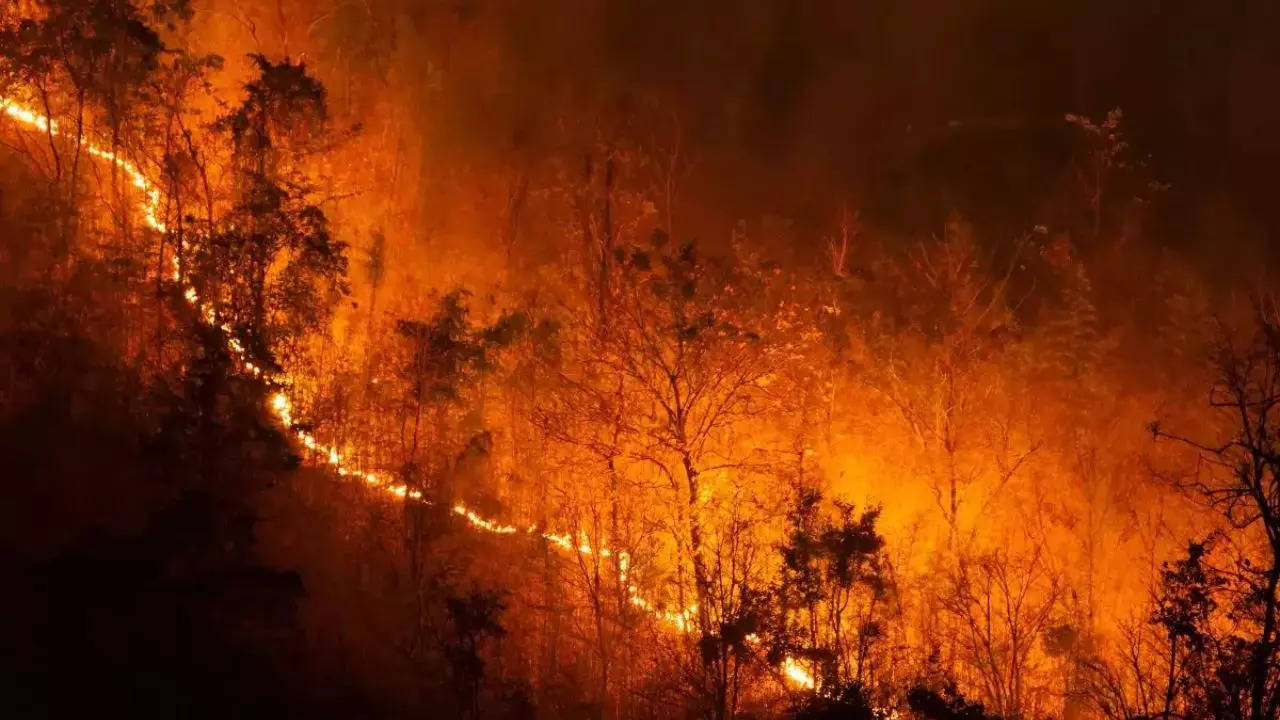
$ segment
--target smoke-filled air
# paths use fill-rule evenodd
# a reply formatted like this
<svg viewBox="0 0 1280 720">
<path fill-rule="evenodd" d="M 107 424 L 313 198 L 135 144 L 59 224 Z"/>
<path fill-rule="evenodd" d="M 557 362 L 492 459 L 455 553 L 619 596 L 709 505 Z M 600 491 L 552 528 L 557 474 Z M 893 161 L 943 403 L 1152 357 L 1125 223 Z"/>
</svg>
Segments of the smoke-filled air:
<svg viewBox="0 0 1280 720">
<path fill-rule="evenodd" d="M 1280 9 L 1266 2 L 612 0 L 5 0 L 0 7 L 0 589 L 5 629 L 0 715 L 16 718 L 655 720 L 1277 720 L 1280 716 L 1280 141 Z"/>
</svg>

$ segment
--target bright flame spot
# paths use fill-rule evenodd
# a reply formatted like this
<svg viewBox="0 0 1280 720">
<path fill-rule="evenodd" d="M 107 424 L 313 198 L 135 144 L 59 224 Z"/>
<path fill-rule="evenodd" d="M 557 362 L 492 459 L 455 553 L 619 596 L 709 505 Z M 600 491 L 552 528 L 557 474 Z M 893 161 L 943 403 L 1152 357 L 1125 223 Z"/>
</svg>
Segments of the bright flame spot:
<svg viewBox="0 0 1280 720">
<path fill-rule="evenodd" d="M 453 509 L 455 513 L 466 518 L 471 525 L 477 528 L 496 534 L 512 534 L 520 531 L 515 526 L 501 524 L 484 518 L 461 504 L 456 504 Z"/>
<path fill-rule="evenodd" d="M 811 673 L 792 657 L 786 657 L 783 662 L 780 668 L 784 676 L 793 683 L 798 686 L 805 689 L 812 689 L 815 685 L 815 681 Z"/>
</svg>

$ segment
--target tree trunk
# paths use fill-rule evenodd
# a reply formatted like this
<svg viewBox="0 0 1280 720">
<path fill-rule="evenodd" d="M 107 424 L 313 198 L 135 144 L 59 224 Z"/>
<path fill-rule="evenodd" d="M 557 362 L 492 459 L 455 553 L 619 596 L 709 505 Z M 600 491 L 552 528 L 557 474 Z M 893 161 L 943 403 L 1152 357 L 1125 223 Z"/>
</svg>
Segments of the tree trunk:
<svg viewBox="0 0 1280 720">
<path fill-rule="evenodd" d="M 1268 709 L 1266 704 L 1268 689 L 1267 680 L 1272 671 L 1271 662 L 1275 641 L 1277 600 L 1276 595 L 1277 587 L 1280 582 L 1280 565 L 1273 560 L 1272 568 L 1268 571 L 1266 589 L 1263 626 L 1260 639 L 1255 650 L 1252 664 L 1251 713 L 1251 720 L 1267 720 Z"/>
</svg>

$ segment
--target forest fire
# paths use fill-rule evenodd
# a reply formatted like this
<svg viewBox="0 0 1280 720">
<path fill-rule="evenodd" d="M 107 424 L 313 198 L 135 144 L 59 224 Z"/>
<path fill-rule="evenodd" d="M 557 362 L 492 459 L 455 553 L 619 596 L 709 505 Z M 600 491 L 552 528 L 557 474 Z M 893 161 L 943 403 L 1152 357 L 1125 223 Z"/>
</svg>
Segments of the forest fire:
<svg viewBox="0 0 1280 720">
<path fill-rule="evenodd" d="M 318 0 L 25 0 L 0 7 L 0 453 L 9 467 L 0 555 L 13 643 L 14 717 L 405 717 L 764 720 L 1280 720 L 1280 296 L 1276 279 L 1280 213 L 1264 191 L 1280 151 L 1268 132 L 1277 108 L 1242 90 L 1279 76 L 1268 17 L 1167 8 L 1005 4 L 945 11 L 927 3 L 576 3 L 448 5 Z"/>
<path fill-rule="evenodd" d="M 283 427 L 291 431 L 302 444 L 339 476 L 361 478 L 368 484 L 394 497 L 429 503 L 420 490 L 400 483 L 384 481 L 376 473 L 363 471 L 354 463 L 340 455 L 337 447 L 320 444 L 311 433 L 301 429 L 293 417 L 294 403 L 284 391 L 277 391 L 270 397 L 270 407 Z M 576 540 L 570 535 L 543 530 L 534 524 L 525 531 L 529 535 L 541 538 L 560 550 L 605 558 L 617 556 L 618 581 L 626 584 L 629 603 L 679 632 L 690 632 L 697 606 L 681 611 L 666 611 L 645 598 L 638 587 L 628 581 L 628 552 L 616 552 L 604 546 L 593 548 L 585 533 L 581 532 Z M 113 164 L 126 173 L 142 195 L 138 210 L 150 228 L 161 233 L 167 232 L 165 224 L 158 219 L 162 212 L 162 197 L 160 192 L 132 163 L 87 141 L 84 149 L 91 155 Z M 228 348 L 251 376 L 263 378 L 269 385 L 287 388 L 296 384 L 289 374 L 264 375 L 256 365 L 246 359 L 246 351 L 241 343 L 221 326 Z M 0 105 L 10 117 L 35 130 L 57 135 L 57 124 L 44 116 L 0 96 Z M 459 502 L 453 506 L 454 513 L 463 518 L 473 529 L 500 535 L 520 534 L 520 529 L 481 516 Z M 204 303 L 195 287 L 188 284 L 183 287 L 182 297 L 208 323 L 216 323 L 218 314 L 216 306 Z M 783 660 L 782 670 L 786 677 L 801 687 L 814 687 L 814 677 L 789 656 Z M 175 255 L 172 259 L 174 280 L 182 283 L 181 267 Z"/>
</svg>

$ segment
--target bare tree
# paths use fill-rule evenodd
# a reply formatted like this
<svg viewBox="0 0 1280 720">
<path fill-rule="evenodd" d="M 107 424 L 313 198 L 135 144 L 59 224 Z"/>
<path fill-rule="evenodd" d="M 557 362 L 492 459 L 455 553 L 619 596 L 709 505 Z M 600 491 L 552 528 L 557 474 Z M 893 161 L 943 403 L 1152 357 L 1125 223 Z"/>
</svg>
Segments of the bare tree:
<svg viewBox="0 0 1280 720">
<path fill-rule="evenodd" d="M 993 258 L 983 257 L 964 225 L 952 221 L 940 242 L 924 246 L 897 270 L 904 282 L 894 301 L 906 326 L 872 325 L 867 342 L 875 360 L 865 377 L 872 387 L 892 402 L 920 447 L 929 489 L 947 527 L 947 547 L 958 550 L 963 532 L 961 516 L 964 509 L 986 508 L 1039 448 L 1038 440 L 1023 432 L 1017 416 L 999 414 L 1002 386 L 998 359 L 1011 340 L 1014 321 L 1009 285 L 1018 255 L 1016 250 L 1004 266 L 994 269 Z"/>
<path fill-rule="evenodd" d="M 1189 478 L 1177 480 L 1179 486 L 1221 514 L 1230 527 L 1237 532 L 1239 550 L 1231 568 L 1235 589 L 1232 602 L 1238 621 L 1234 632 L 1240 654 L 1247 655 L 1246 717 L 1255 720 L 1273 719 L 1280 710 L 1280 673 L 1277 587 L 1280 583 L 1280 306 L 1273 296 L 1257 301 L 1255 330 L 1250 341 L 1240 346 L 1224 335 L 1213 358 L 1218 377 L 1208 400 L 1227 428 L 1223 439 L 1205 442 L 1167 431 L 1157 422 L 1150 427 L 1156 438 L 1172 439 L 1196 451 L 1198 466 Z"/>
<path fill-rule="evenodd" d="M 962 629 L 959 640 L 961 664 L 976 676 L 991 709 L 998 717 L 1019 718 L 1034 710 L 1031 680 L 1038 661 L 1036 647 L 1054 616 L 1062 589 L 1061 581 L 1044 562 L 1044 545 L 1037 544 L 1025 557 L 1018 557 L 1005 550 L 994 551 L 975 558 L 962 560 L 949 580 L 950 593 L 943 601 L 943 608 L 960 622 Z"/>
</svg>

